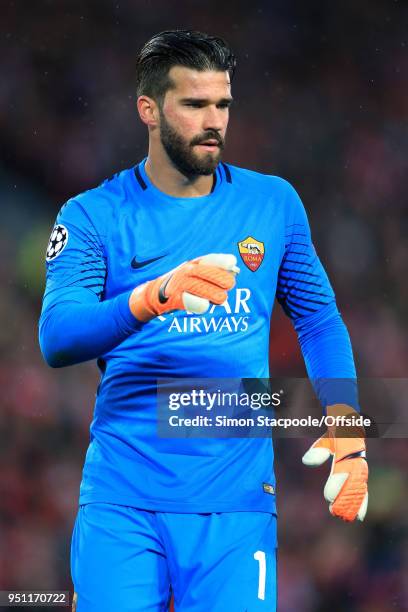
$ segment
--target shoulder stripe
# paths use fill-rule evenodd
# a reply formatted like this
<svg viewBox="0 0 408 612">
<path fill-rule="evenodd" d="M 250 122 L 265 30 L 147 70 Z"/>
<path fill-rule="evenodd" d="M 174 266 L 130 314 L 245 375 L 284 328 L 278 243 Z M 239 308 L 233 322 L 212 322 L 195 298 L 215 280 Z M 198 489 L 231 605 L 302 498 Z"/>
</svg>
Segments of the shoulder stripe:
<svg viewBox="0 0 408 612">
<path fill-rule="evenodd" d="M 293 319 L 293 315 L 302 316 L 304 316 L 304 310 L 307 310 L 311 312 L 315 312 L 315 310 L 307 309 L 308 308 L 303 309 L 303 311 L 298 309 L 293 306 L 289 306 L 288 302 L 284 300 L 281 298 L 277 297 L 278 302 L 282 307 L 285 313 Z"/>
<path fill-rule="evenodd" d="M 312 295 L 330 298 L 333 297 L 324 293 L 314 291 L 310 291 L 302 288 L 297 287 L 293 285 L 283 285 L 278 289 L 278 293 L 282 294 L 284 296 L 296 291 L 296 292 L 305 293 Z"/>
<path fill-rule="evenodd" d="M 314 267 L 313 264 L 308 263 L 306 262 L 288 259 L 287 258 L 282 266 L 282 269 L 285 269 L 285 264 L 289 262 L 290 263 L 294 263 L 300 265 L 309 267 L 313 268 Z M 303 273 L 303 271 L 299 270 L 295 270 L 301 273 Z"/>
<path fill-rule="evenodd" d="M 318 300 L 314 300 L 310 298 L 306 297 L 302 297 L 301 295 L 292 295 L 285 293 L 277 292 L 277 296 L 284 299 L 288 302 L 297 305 L 301 308 L 309 309 L 298 301 L 308 303 L 311 307 L 311 304 L 321 304 L 325 305 L 329 302 Z"/>
<path fill-rule="evenodd" d="M 293 276 L 285 276 L 280 273 L 283 272 L 293 272 L 296 274 L 301 274 L 307 276 L 318 278 L 320 278 L 319 274 L 314 274 L 309 272 L 303 271 L 293 268 L 284 268 L 282 265 L 281 272 L 279 273 L 279 277 L 286 279 L 292 279 L 295 277 Z"/>
<path fill-rule="evenodd" d="M 285 276 L 281 273 L 279 276 L 279 282 L 282 287 L 289 286 L 291 286 L 287 283 L 285 283 L 281 282 L 281 279 L 291 281 L 296 281 L 296 283 L 301 283 L 307 285 L 311 285 L 316 286 L 321 288 L 323 284 L 309 281 L 306 281 L 302 279 L 293 277 L 294 276 Z"/>
</svg>

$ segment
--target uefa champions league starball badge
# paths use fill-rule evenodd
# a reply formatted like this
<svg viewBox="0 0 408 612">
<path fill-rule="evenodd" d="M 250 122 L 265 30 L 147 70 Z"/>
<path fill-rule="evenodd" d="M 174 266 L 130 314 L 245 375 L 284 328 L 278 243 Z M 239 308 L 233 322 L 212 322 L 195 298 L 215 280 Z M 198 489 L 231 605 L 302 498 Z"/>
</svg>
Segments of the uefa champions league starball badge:
<svg viewBox="0 0 408 612">
<path fill-rule="evenodd" d="M 59 224 L 53 227 L 47 248 L 46 255 L 46 261 L 51 261 L 57 257 L 62 252 L 66 245 L 68 241 L 68 229 L 63 225 Z"/>
</svg>

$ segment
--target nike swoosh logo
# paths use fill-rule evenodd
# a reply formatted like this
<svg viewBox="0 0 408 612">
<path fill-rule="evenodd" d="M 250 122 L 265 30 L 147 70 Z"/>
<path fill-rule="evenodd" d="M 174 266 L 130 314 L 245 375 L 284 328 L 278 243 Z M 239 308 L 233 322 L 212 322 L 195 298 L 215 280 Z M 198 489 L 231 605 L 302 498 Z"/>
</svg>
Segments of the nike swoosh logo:
<svg viewBox="0 0 408 612">
<path fill-rule="evenodd" d="M 132 261 L 131 262 L 131 267 L 134 269 L 139 269 L 144 267 L 160 259 L 166 255 L 162 255 L 157 257 L 142 261 L 137 261 L 136 257 L 133 257 Z"/>
</svg>

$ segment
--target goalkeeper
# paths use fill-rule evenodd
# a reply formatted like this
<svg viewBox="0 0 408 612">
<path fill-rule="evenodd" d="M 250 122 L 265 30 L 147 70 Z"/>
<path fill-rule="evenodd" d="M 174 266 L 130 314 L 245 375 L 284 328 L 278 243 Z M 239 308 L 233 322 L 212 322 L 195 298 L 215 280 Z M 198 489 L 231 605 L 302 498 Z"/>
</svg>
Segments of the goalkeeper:
<svg viewBox="0 0 408 612">
<path fill-rule="evenodd" d="M 236 59 L 224 40 L 201 33 L 177 30 L 160 33 L 147 42 L 137 58 L 138 113 L 150 136 L 147 158 L 96 187 L 69 200 L 59 212 L 47 250 L 47 278 L 39 329 L 41 349 L 48 364 L 57 368 L 96 358 L 101 376 L 97 390 L 89 444 L 82 477 L 78 512 L 72 540 L 71 569 L 77 597 L 77 612 L 140 612 L 165 610 L 172 592 L 177 612 L 272 611 L 276 609 L 276 486 L 271 438 L 201 439 L 165 439 L 157 436 L 156 389 L 160 378 L 268 378 L 269 323 L 276 297 L 295 326 L 310 380 L 344 379 L 351 382 L 352 393 L 346 396 L 341 388 L 315 387 L 323 406 L 334 413 L 358 407 L 355 386 L 356 375 L 350 341 L 329 281 L 313 246 L 308 220 L 300 197 L 287 181 L 227 164 L 222 161 L 231 102 L 231 82 Z M 333 514 L 346 520 L 363 519 L 367 503 L 367 472 L 363 434 L 349 438 L 332 429 L 304 457 L 305 464 L 316 465 L 333 455 L 331 476 L 325 492 Z"/>
</svg>

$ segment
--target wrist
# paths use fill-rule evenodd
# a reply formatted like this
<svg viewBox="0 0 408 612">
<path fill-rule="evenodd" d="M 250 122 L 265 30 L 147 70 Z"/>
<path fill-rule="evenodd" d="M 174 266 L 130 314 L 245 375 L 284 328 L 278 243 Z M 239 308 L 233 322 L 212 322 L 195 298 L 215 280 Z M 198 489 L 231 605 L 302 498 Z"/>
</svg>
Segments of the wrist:
<svg viewBox="0 0 408 612">
<path fill-rule="evenodd" d="M 147 322 L 157 316 L 150 303 L 149 296 L 149 283 L 144 283 L 133 290 L 129 297 L 129 307 L 132 314 L 135 318 L 142 322 Z"/>
<path fill-rule="evenodd" d="M 328 432 L 329 436 L 332 440 L 333 447 L 337 461 L 341 460 L 347 457 L 358 456 L 365 456 L 365 432 L 363 427 L 355 422 L 360 418 L 360 414 L 353 408 L 346 404 L 337 404 L 335 405 L 327 406 L 327 415 L 335 419 L 334 425 L 328 427 Z"/>
</svg>

